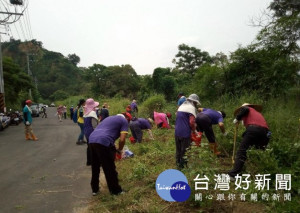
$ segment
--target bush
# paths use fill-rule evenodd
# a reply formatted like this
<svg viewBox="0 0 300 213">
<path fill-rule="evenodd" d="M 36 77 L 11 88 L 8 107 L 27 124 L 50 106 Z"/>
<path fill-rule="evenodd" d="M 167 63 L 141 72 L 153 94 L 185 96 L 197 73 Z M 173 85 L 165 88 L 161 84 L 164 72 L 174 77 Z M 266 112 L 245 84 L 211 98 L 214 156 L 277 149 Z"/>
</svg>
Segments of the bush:
<svg viewBox="0 0 300 213">
<path fill-rule="evenodd" d="M 145 101 L 141 107 L 140 110 L 141 115 L 143 115 L 145 117 L 149 117 L 153 112 L 154 111 L 158 111 L 158 112 L 163 110 L 166 105 L 166 101 L 164 96 L 160 94 L 161 95 L 156 95 L 152 96 Z"/>
<path fill-rule="evenodd" d="M 63 100 L 68 98 L 69 96 L 69 94 L 62 90 L 58 90 L 54 92 L 50 97 L 51 100 Z"/>
</svg>

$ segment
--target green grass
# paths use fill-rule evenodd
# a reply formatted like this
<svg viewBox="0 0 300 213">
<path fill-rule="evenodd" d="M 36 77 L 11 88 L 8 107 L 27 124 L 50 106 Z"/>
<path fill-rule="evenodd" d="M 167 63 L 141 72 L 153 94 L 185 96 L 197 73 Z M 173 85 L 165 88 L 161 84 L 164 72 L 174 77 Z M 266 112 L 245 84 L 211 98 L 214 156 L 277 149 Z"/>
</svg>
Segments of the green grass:
<svg viewBox="0 0 300 213">
<path fill-rule="evenodd" d="M 206 138 L 202 138 L 202 147 L 192 147 L 188 154 L 189 164 L 182 171 L 186 176 L 192 189 L 192 193 L 188 201 L 182 202 L 166 202 L 160 198 L 155 189 L 155 183 L 159 174 L 168 169 L 176 169 L 175 160 L 175 150 L 174 129 L 166 130 L 153 128 L 155 141 L 147 141 L 140 144 L 130 144 L 128 139 L 125 143 L 134 154 L 133 158 L 124 159 L 116 163 L 119 175 L 120 185 L 128 192 L 124 195 L 116 196 L 109 195 L 107 191 L 94 198 L 95 201 L 90 209 L 91 212 L 214 212 L 231 211 L 231 205 L 229 201 L 222 202 L 214 200 L 195 201 L 194 197 L 195 193 L 193 181 L 198 174 L 207 175 L 212 181 L 215 174 L 225 173 L 233 167 L 231 160 L 234 134 L 233 115 L 234 110 L 245 102 L 258 104 L 262 104 L 264 108 L 262 112 L 266 119 L 273 134 L 267 150 L 264 152 L 253 149 L 248 152 L 248 159 L 245 165 L 244 173 L 251 174 L 252 179 L 257 174 L 270 174 L 273 179 L 277 173 L 292 173 L 292 201 L 281 202 L 267 201 L 250 202 L 248 197 L 245 202 L 238 202 L 233 205 L 255 212 L 296 212 L 299 206 L 300 176 L 299 144 L 300 138 L 299 134 L 300 128 L 299 122 L 300 112 L 296 99 L 289 99 L 284 102 L 280 99 L 272 99 L 264 102 L 257 94 L 251 94 L 239 98 L 224 96 L 212 102 L 201 100 L 202 106 L 218 110 L 224 110 L 227 114 L 225 121 L 225 127 L 228 134 L 225 138 L 217 126 L 213 128 L 215 132 L 220 151 L 228 153 L 227 158 L 217 158 L 209 151 Z M 105 99 L 100 101 L 100 105 L 106 102 L 110 105 L 110 114 L 113 115 L 124 111 L 126 105 L 130 104 L 130 100 L 122 99 Z M 174 125 L 176 105 L 167 103 L 161 111 L 172 112 L 174 116 L 170 121 Z M 270 184 L 270 190 L 258 192 L 259 197 L 263 193 L 280 193 L 283 197 L 283 191 L 276 192 L 272 184 Z M 147 117 L 147 111 L 142 103 L 138 103 L 141 110 L 139 117 Z M 238 145 L 245 127 L 240 126 L 238 132 Z M 211 185 L 206 194 L 210 193 L 215 195 L 222 192 L 214 190 Z M 258 191 L 252 186 L 247 193 L 254 193 Z M 223 193 L 239 193 L 232 188 L 229 192 Z M 148 138 L 148 134 L 144 132 L 144 138 Z"/>
</svg>

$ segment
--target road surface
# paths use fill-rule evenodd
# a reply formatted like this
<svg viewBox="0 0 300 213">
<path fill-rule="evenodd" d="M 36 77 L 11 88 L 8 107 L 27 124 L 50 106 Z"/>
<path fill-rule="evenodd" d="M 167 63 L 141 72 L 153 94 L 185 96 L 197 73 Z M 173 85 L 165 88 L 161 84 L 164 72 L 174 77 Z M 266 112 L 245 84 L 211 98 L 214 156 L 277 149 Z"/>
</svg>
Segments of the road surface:
<svg viewBox="0 0 300 213">
<path fill-rule="evenodd" d="M 26 141 L 24 133 L 24 124 L 22 123 L 17 126 L 10 126 L 0 133 L 0 212 L 8 213 L 15 212 L 46 213 L 75 212 L 77 213 L 86 212 L 89 205 L 92 201 L 92 192 L 90 186 L 91 167 L 86 166 L 86 145 L 75 145 L 79 132 L 79 126 L 69 119 L 59 122 L 55 116 L 56 108 L 47 108 L 48 118 L 33 118 L 33 131 L 39 139 L 38 141 Z"/>
</svg>

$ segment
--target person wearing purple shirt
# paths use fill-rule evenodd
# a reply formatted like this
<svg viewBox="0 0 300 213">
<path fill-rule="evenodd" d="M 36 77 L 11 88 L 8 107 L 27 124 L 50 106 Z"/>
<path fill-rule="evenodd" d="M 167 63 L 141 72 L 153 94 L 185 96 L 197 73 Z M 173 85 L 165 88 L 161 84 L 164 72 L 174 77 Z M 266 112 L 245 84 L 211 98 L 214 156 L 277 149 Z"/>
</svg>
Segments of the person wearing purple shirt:
<svg viewBox="0 0 300 213">
<path fill-rule="evenodd" d="M 90 98 L 86 100 L 86 103 L 84 107 L 84 117 L 83 115 L 84 121 L 84 134 L 87 140 L 87 160 L 86 165 L 89 166 L 91 165 L 91 154 L 89 144 L 89 137 L 98 124 L 98 118 L 96 112 L 96 108 L 99 104 L 100 103 L 95 101 L 91 98 Z"/>
<path fill-rule="evenodd" d="M 131 104 L 130 104 L 132 116 L 135 117 L 139 117 L 137 115 L 138 111 L 138 107 L 136 101 L 137 100 L 133 100 Z"/>
<path fill-rule="evenodd" d="M 218 124 L 224 136 L 225 135 L 226 135 L 225 131 L 224 122 L 225 121 L 223 121 L 226 116 L 225 112 L 221 111 L 217 111 L 212 109 L 206 108 L 198 108 L 198 112 L 199 112 L 196 117 L 197 130 L 203 133 L 204 132 L 209 142 L 210 149 L 212 150 L 215 155 L 217 155 L 221 154 L 217 149 L 217 144 L 215 138 L 214 132 L 212 126 Z"/>
<path fill-rule="evenodd" d="M 175 133 L 176 155 L 176 164 L 178 169 L 180 169 L 185 168 L 183 167 L 187 165 L 187 160 L 185 154 L 187 150 L 190 147 L 191 143 L 191 133 L 195 133 L 196 130 L 195 125 L 195 121 L 197 105 L 201 105 L 199 99 L 199 97 L 195 94 L 191 94 L 188 98 L 178 109 L 176 114 L 175 129 Z"/>
<path fill-rule="evenodd" d="M 126 137 L 128 133 L 128 124 L 132 117 L 129 113 L 125 113 L 112 116 L 108 117 L 99 124 L 96 128 L 91 134 L 89 138 L 89 142 L 91 151 L 92 161 L 92 171 L 91 186 L 93 195 L 97 195 L 99 192 L 99 186 L 100 166 L 102 166 L 110 193 L 116 195 L 123 193 L 121 186 L 119 185 L 118 176 L 114 160 L 116 152 L 121 153 L 125 143 Z M 118 150 L 115 146 L 115 141 L 119 138 Z"/>
<path fill-rule="evenodd" d="M 149 138 L 152 140 L 154 140 L 153 135 L 151 129 L 152 128 L 151 125 L 150 121 L 144 118 L 135 118 L 130 121 L 130 128 L 132 135 L 137 142 L 140 143 L 142 142 L 143 136 L 143 131 L 141 130 L 147 130 L 149 134 Z"/>
</svg>

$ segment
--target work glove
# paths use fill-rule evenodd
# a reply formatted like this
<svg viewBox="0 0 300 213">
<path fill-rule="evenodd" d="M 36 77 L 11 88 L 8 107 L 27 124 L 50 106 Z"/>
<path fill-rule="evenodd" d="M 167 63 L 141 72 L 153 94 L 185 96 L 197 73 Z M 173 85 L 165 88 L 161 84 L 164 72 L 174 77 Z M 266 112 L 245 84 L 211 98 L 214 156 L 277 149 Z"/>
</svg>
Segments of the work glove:
<svg viewBox="0 0 300 213">
<path fill-rule="evenodd" d="M 28 121 L 26 121 L 25 125 L 29 126 L 30 124 L 30 122 Z"/>
<path fill-rule="evenodd" d="M 228 132 L 226 132 L 222 134 L 224 135 L 222 136 L 227 136 L 228 134 Z"/>
<path fill-rule="evenodd" d="M 237 124 L 239 121 L 235 118 L 233 121 L 234 124 Z"/>
</svg>

